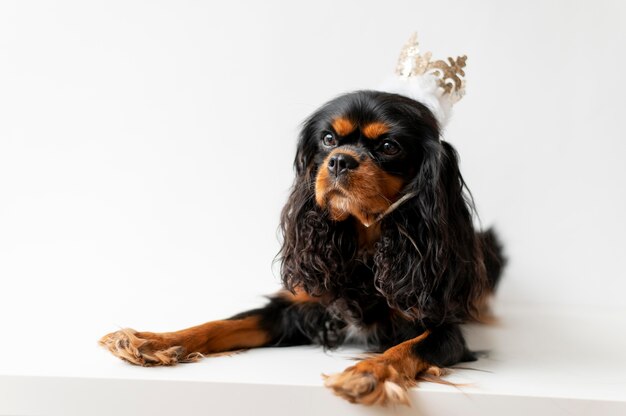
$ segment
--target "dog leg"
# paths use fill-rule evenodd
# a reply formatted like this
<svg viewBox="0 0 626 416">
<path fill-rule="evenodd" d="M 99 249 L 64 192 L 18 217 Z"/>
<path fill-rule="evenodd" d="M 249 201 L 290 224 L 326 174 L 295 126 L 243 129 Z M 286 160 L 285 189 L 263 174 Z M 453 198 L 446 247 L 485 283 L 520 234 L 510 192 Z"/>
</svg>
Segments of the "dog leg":
<svg viewBox="0 0 626 416">
<path fill-rule="evenodd" d="M 229 319 L 208 322 L 204 324 L 174 332 L 159 333 L 147 332 L 140 332 L 130 329 L 123 329 L 106 335 L 98 342 L 116 356 L 132 364 L 144 366 L 164 366 L 197 361 L 204 355 L 265 346 L 299 345 L 314 342 L 319 334 L 324 328 L 325 316 L 325 309 L 318 300 L 303 293 L 292 294 L 286 291 L 281 291 L 264 307 L 239 314 Z"/>
<path fill-rule="evenodd" d="M 380 355 L 363 360 L 341 373 L 326 376 L 325 385 L 333 390 L 335 394 L 353 403 L 359 403 L 367 405 L 392 405 L 397 404 L 410 405 L 408 389 L 415 385 L 420 376 L 428 375 L 438 377 L 443 373 L 442 367 L 449 366 L 461 361 L 471 361 L 473 357 L 466 347 L 459 328 L 455 326 L 446 326 L 427 331 L 417 337 L 401 343 L 387 350 Z"/>
</svg>

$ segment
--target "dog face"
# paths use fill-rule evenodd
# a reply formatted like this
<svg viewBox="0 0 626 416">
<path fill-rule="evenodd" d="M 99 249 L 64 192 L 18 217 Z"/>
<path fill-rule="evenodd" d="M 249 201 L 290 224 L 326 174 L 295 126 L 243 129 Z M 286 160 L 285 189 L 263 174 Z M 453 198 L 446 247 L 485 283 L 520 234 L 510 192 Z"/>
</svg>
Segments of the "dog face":
<svg viewBox="0 0 626 416">
<path fill-rule="evenodd" d="M 400 197 L 403 189 L 417 176 L 429 142 L 437 141 L 438 129 L 435 119 L 425 107 L 414 101 L 398 95 L 371 91 L 361 91 L 339 97 L 328 103 L 315 113 L 306 121 L 300 145 L 299 154 L 303 169 L 308 169 L 315 184 L 315 201 L 320 208 L 327 210 L 330 218 L 335 221 L 342 221 L 352 216 L 366 226 L 370 225 Z"/>
</svg>

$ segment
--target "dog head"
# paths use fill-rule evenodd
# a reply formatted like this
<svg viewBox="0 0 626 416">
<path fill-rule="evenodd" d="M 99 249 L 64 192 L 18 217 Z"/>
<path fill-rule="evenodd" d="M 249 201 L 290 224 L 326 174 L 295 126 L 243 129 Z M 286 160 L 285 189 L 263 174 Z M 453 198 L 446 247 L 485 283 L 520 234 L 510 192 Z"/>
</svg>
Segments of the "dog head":
<svg viewBox="0 0 626 416">
<path fill-rule="evenodd" d="M 452 146 L 441 139 L 437 121 L 427 107 L 416 101 L 400 95 L 374 91 L 359 91 L 341 96 L 322 106 L 305 121 L 300 135 L 295 162 L 296 177 L 291 194 L 282 214 L 281 223 L 284 239 L 281 254 L 283 284 L 290 289 L 301 288 L 311 294 L 329 294 L 335 297 L 346 297 L 348 292 L 355 293 L 355 286 L 375 289 L 375 296 L 384 296 L 391 307 L 407 316 L 436 320 L 447 314 L 473 315 L 473 301 L 482 291 L 486 276 L 482 253 L 472 224 L 471 199 L 464 194 L 465 184 L 459 171 L 457 155 Z M 368 247 L 364 258 L 362 231 L 373 228 L 377 231 L 367 241 Z M 355 273 L 356 268 L 365 263 L 368 271 Z"/>
<path fill-rule="evenodd" d="M 319 208 L 327 210 L 330 220 L 342 221 L 352 217 L 369 227 L 401 196 L 403 191 L 416 177 L 428 148 L 437 144 L 439 135 L 437 123 L 429 110 L 415 101 L 399 95 L 370 91 L 362 91 L 341 96 L 323 106 L 306 121 L 299 143 L 296 164 L 299 175 L 309 175 L 315 184 L 315 199 Z"/>
</svg>

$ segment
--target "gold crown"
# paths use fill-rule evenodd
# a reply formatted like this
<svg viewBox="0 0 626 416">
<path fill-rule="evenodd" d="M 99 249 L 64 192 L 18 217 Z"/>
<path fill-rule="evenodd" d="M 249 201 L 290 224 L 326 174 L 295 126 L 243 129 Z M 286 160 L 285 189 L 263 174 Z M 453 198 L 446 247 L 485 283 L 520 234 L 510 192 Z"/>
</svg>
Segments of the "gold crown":
<svg viewBox="0 0 626 416">
<path fill-rule="evenodd" d="M 443 94 L 448 94 L 453 102 L 460 100 L 463 96 L 465 92 L 465 74 L 463 69 L 466 65 L 467 58 L 465 55 L 457 57 L 456 60 L 450 57 L 447 62 L 443 60 L 431 61 L 431 53 L 427 52 L 422 55 L 419 52 L 419 44 L 417 40 L 417 33 L 413 33 L 403 48 L 399 57 L 396 69 L 396 74 L 403 78 L 408 78 L 421 76 L 425 74 L 432 74 L 437 80 L 438 86 L 443 89 Z"/>
</svg>

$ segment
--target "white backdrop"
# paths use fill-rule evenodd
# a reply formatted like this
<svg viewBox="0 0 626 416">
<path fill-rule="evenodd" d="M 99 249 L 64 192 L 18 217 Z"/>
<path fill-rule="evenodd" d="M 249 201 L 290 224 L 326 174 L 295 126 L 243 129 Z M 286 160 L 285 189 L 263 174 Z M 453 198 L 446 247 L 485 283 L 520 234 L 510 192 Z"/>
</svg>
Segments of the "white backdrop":
<svg viewBox="0 0 626 416">
<path fill-rule="evenodd" d="M 341 92 L 374 87 L 393 70 L 399 49 L 413 30 L 418 30 L 423 48 L 440 57 L 467 53 L 468 94 L 457 107 L 445 137 L 460 150 L 463 171 L 477 201 L 483 224 L 496 226 L 505 240 L 510 262 L 499 295 L 501 301 L 593 305 L 623 305 L 626 213 L 626 138 L 623 134 L 626 2 L 548 2 L 322 1 L 310 2 L 230 2 L 154 1 L 50 2 L 4 1 L 0 3 L 0 318 L 3 330 L 38 330 L 54 334 L 57 320 L 99 332 L 119 325 L 162 330 L 222 317 L 263 302 L 260 295 L 276 291 L 279 281 L 271 262 L 278 249 L 277 220 L 292 180 L 292 164 L 298 125 L 317 106 Z"/>
</svg>

